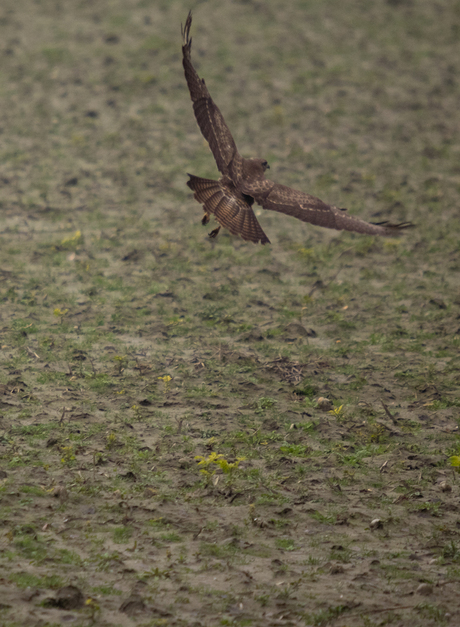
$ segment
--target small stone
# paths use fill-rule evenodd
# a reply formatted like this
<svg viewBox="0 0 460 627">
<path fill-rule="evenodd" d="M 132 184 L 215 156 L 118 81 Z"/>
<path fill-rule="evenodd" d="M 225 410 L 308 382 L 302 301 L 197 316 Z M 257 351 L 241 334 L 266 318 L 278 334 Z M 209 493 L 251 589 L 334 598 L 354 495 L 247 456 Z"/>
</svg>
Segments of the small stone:
<svg viewBox="0 0 460 627">
<path fill-rule="evenodd" d="M 120 474 L 119 477 L 128 481 L 136 482 L 137 481 L 137 477 L 136 476 L 132 471 L 128 471 L 128 472 L 124 474 Z"/>
<path fill-rule="evenodd" d="M 430 596 L 433 592 L 433 588 L 431 584 L 423 583 L 418 586 L 416 593 L 425 596 Z"/>
<path fill-rule="evenodd" d="M 446 303 L 441 299 L 437 298 L 433 298 L 428 302 L 431 304 L 436 306 L 440 309 L 446 309 L 447 307 Z"/>
<path fill-rule="evenodd" d="M 287 325 L 286 330 L 287 333 L 297 338 L 300 337 L 304 337 L 308 336 L 308 332 L 301 324 L 293 322 L 291 322 L 291 323 Z"/>
<path fill-rule="evenodd" d="M 318 409 L 322 411 L 329 411 L 333 408 L 333 403 L 328 399 L 324 397 L 319 397 L 317 400 Z"/>
<path fill-rule="evenodd" d="M 442 492 L 451 492 L 452 490 L 452 486 L 445 481 L 442 481 L 439 485 L 440 488 Z"/>
<path fill-rule="evenodd" d="M 69 585 L 58 590 L 54 598 L 48 598 L 44 600 L 44 606 L 70 610 L 81 608 L 84 604 L 84 598 L 82 592 L 76 586 Z"/>
<path fill-rule="evenodd" d="M 332 564 L 330 570 L 330 574 L 339 574 L 344 573 L 344 567 L 340 564 Z"/>
<path fill-rule="evenodd" d="M 68 497 L 68 493 L 65 487 L 66 486 L 59 485 L 54 487 L 52 491 L 52 495 L 56 498 L 59 498 L 60 501 L 66 501 Z"/>
<path fill-rule="evenodd" d="M 144 601 L 140 595 L 136 594 L 132 594 L 120 605 L 119 611 L 125 613 L 129 616 L 133 616 L 137 614 L 145 611 L 146 607 Z"/>
</svg>

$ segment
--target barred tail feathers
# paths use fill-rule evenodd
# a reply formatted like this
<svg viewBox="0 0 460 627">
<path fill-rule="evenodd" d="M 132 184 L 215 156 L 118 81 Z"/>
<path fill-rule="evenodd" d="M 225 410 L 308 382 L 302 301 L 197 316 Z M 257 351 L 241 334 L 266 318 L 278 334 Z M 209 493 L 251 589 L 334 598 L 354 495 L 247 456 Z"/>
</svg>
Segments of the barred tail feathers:
<svg viewBox="0 0 460 627">
<path fill-rule="evenodd" d="M 197 201 L 203 204 L 205 214 L 214 214 L 220 225 L 226 228 L 234 235 L 239 235 L 245 240 L 263 244 L 270 243 L 269 240 L 263 231 L 251 207 L 243 198 L 239 198 L 235 194 L 228 190 L 218 181 L 200 178 L 190 174 L 187 174 L 190 178 L 187 184 L 194 192 L 194 196 Z"/>
</svg>

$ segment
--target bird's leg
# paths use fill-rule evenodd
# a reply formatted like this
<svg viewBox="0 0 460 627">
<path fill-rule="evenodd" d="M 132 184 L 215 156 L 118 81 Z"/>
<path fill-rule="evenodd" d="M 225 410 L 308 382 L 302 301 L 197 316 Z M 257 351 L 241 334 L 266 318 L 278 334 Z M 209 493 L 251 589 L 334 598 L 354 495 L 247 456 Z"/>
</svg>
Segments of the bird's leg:
<svg viewBox="0 0 460 627">
<path fill-rule="evenodd" d="M 202 225 L 206 225 L 210 221 L 210 217 L 209 214 L 205 213 L 202 219 Z"/>
<path fill-rule="evenodd" d="M 221 226 L 218 227 L 209 233 L 209 237 L 211 238 L 215 238 L 218 234 L 221 228 Z"/>
</svg>

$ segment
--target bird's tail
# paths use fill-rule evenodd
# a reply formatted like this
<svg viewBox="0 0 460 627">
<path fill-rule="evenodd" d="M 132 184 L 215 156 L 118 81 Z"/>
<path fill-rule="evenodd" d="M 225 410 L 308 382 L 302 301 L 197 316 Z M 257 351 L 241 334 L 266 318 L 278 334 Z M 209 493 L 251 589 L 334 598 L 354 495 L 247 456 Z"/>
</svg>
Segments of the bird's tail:
<svg viewBox="0 0 460 627">
<path fill-rule="evenodd" d="M 218 181 L 214 180 L 201 178 L 190 174 L 187 175 L 191 178 L 187 182 L 187 186 L 194 191 L 194 196 L 196 200 L 204 205 L 207 213 L 215 213 L 215 208 L 222 195 L 222 190 Z"/>
<path fill-rule="evenodd" d="M 259 242 L 263 244 L 270 243 L 268 238 L 263 231 L 251 207 L 243 198 L 239 198 L 230 192 L 218 181 L 198 177 L 188 174 L 190 178 L 187 182 L 188 187 L 193 190 L 195 199 L 204 205 L 205 217 L 202 224 L 207 224 L 207 216 L 213 213 L 221 226 L 225 227 L 234 235 L 239 235 L 244 239 L 255 243 Z"/>
</svg>

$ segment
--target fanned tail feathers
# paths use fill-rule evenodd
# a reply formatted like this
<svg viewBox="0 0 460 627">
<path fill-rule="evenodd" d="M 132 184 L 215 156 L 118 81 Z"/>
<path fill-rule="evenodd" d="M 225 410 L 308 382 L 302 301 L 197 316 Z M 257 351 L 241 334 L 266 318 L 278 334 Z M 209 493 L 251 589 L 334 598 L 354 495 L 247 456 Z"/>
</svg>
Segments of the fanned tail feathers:
<svg viewBox="0 0 460 627">
<path fill-rule="evenodd" d="M 270 243 L 257 220 L 251 207 L 244 199 L 237 197 L 234 193 L 230 193 L 220 182 L 209 179 L 205 179 L 188 174 L 190 178 L 187 184 L 194 192 L 194 196 L 197 201 L 203 204 L 205 214 L 214 214 L 219 224 L 229 230 L 232 235 L 240 235 L 244 239 L 255 243 L 259 242 L 263 244 Z"/>
</svg>

